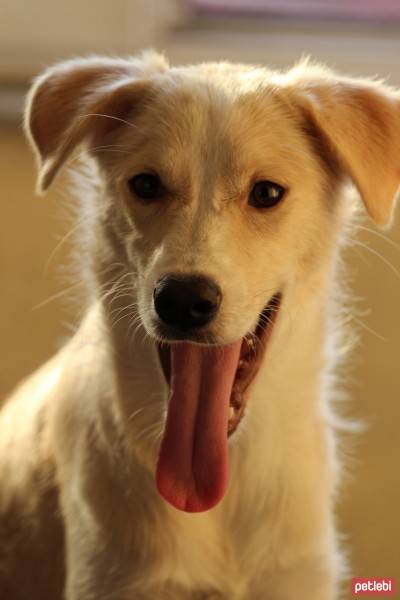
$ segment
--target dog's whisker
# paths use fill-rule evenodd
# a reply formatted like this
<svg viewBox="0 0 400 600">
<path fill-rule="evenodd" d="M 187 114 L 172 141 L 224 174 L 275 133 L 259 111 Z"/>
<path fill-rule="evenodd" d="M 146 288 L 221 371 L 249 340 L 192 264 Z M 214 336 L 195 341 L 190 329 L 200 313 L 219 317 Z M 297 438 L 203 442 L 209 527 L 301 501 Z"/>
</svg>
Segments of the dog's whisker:
<svg viewBox="0 0 400 600">
<path fill-rule="evenodd" d="M 134 305 L 131 304 L 115 309 L 109 313 L 113 323 L 113 326 L 116 326 L 120 320 L 122 320 L 130 316 L 131 311 L 136 308 Z"/>
<path fill-rule="evenodd" d="M 117 294 L 118 290 L 125 290 L 125 285 L 127 286 L 127 290 L 129 285 L 128 281 L 126 284 L 122 284 L 123 280 L 131 275 L 128 271 L 120 275 L 112 284 L 110 288 L 108 283 L 103 287 L 107 287 L 101 296 L 99 300 L 103 301 L 110 297 L 114 299 L 116 294 Z"/>
<path fill-rule="evenodd" d="M 83 286 L 84 284 L 80 281 L 74 283 L 63 289 L 57 292 L 51 296 L 40 302 L 31 308 L 31 311 L 35 311 L 44 307 L 55 300 L 62 298 L 68 294 L 73 290 Z"/>
<path fill-rule="evenodd" d="M 122 144 L 102 144 L 104 145 L 93 146 L 95 147 L 90 147 L 90 149 L 91 151 L 99 149 L 115 149 L 113 148 L 119 149 L 123 149 L 127 151 L 128 151 L 129 147 L 128 145 Z"/>
<path fill-rule="evenodd" d="M 85 119 L 88 117 L 96 117 L 105 118 L 117 121 L 129 126 L 130 127 L 136 130 L 137 130 L 137 126 L 135 124 L 114 115 L 110 115 L 101 113 L 85 113 L 87 114 L 80 115 L 76 118 L 79 119 Z"/>
<path fill-rule="evenodd" d="M 152 434 L 152 433 L 160 431 L 160 435 L 162 432 L 162 424 L 158 421 L 157 421 L 150 423 L 147 427 L 143 427 L 139 433 L 135 436 L 136 442 L 138 442 L 144 437 L 148 438 L 146 437 Z"/>
<path fill-rule="evenodd" d="M 389 260 L 376 250 L 372 248 L 365 243 L 361 242 L 357 240 L 352 240 L 352 245 L 355 245 L 367 250 L 372 254 L 380 259 L 393 273 L 399 280 L 400 278 L 400 273 Z"/>
<path fill-rule="evenodd" d="M 136 307 L 132 307 L 130 304 L 129 306 L 123 307 L 122 312 L 118 318 L 113 320 L 112 324 L 113 328 L 116 328 L 118 324 L 126 319 L 130 319 L 132 312 L 132 311 Z"/>
<path fill-rule="evenodd" d="M 118 289 L 111 295 L 110 308 L 109 312 L 112 315 L 128 306 L 133 306 L 131 305 L 137 306 L 137 303 L 134 301 L 131 289 L 122 290 Z M 127 299 L 121 304 L 122 299 Z"/>
<path fill-rule="evenodd" d="M 375 236 L 384 241 L 390 245 L 395 249 L 400 251 L 400 244 L 397 243 L 393 240 L 380 232 L 361 225 L 362 224 L 357 224 L 355 227 L 356 231 L 359 230 L 364 231 Z"/>
<path fill-rule="evenodd" d="M 127 298 L 131 301 L 130 303 L 131 305 L 133 301 L 134 303 L 132 289 L 130 285 L 125 289 L 121 289 L 119 288 L 116 290 L 111 294 L 110 295 L 112 299 L 110 304 L 117 304 L 118 306 L 114 309 L 112 310 L 118 310 L 120 302 L 123 298 Z M 107 299 L 108 296 L 107 296 L 103 299 Z"/>
<path fill-rule="evenodd" d="M 137 326 L 138 328 L 141 324 L 142 326 L 142 321 L 141 316 L 137 313 L 133 315 L 133 316 L 130 320 L 130 322 L 128 326 L 128 335 L 132 332 L 133 328 Z"/>
<path fill-rule="evenodd" d="M 137 314 L 132 318 L 130 318 L 130 322 L 129 322 L 127 331 L 128 339 L 131 341 L 133 341 L 137 333 L 140 329 L 142 325 L 141 317 Z"/>
<path fill-rule="evenodd" d="M 388 339 L 380 334 L 375 330 L 369 326 L 361 319 L 357 317 L 354 313 L 343 310 L 342 312 L 348 316 L 350 320 L 353 320 L 365 330 L 373 335 L 380 340 L 386 342 L 388 341 Z"/>
<path fill-rule="evenodd" d="M 133 153 L 128 150 L 119 149 L 117 145 L 106 145 L 102 146 L 97 146 L 82 150 L 79 152 L 74 154 L 73 158 L 69 160 L 68 167 L 75 170 L 81 166 L 83 161 L 87 160 L 88 153 L 94 154 L 104 152 L 104 153 L 111 152 L 130 155 Z"/>
<path fill-rule="evenodd" d="M 50 254 L 44 266 L 44 274 L 47 274 L 49 268 L 52 261 L 58 252 L 63 246 L 78 230 L 82 225 L 82 220 L 81 220 L 73 226 L 58 242 Z"/>
<path fill-rule="evenodd" d="M 148 407 L 144 406 L 141 406 L 128 416 L 128 420 L 131 421 L 132 421 L 144 411 Z"/>
<path fill-rule="evenodd" d="M 107 152 L 111 152 L 125 154 L 130 155 L 133 153 L 125 150 L 123 150 L 110 148 L 106 148 L 96 147 L 95 148 L 91 148 L 90 151 L 92 153 Z"/>
</svg>

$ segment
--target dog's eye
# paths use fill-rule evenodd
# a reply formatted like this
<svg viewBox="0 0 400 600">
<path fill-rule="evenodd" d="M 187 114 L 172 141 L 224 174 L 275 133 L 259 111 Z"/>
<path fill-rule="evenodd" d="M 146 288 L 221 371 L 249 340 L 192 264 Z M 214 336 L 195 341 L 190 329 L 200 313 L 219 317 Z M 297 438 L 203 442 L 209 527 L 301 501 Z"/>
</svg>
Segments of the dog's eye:
<svg viewBox="0 0 400 600">
<path fill-rule="evenodd" d="M 164 189 L 158 175 L 146 173 L 141 173 L 128 180 L 128 186 L 131 192 L 141 199 L 148 200 L 155 200 L 161 197 L 164 193 Z"/>
<path fill-rule="evenodd" d="M 260 181 L 255 184 L 249 196 L 249 204 L 257 208 L 270 208 L 277 204 L 283 197 L 285 193 L 285 188 L 271 181 Z"/>
</svg>

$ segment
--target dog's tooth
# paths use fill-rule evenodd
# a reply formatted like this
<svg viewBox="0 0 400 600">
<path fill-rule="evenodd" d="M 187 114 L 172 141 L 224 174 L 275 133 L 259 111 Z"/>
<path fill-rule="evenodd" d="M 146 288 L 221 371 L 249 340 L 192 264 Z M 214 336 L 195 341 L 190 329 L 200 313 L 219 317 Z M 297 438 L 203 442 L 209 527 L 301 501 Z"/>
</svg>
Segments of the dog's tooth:
<svg viewBox="0 0 400 600">
<path fill-rule="evenodd" d="M 256 347 L 255 340 L 252 338 L 250 338 L 248 342 L 249 346 L 249 348 L 253 351 L 254 351 Z"/>
</svg>

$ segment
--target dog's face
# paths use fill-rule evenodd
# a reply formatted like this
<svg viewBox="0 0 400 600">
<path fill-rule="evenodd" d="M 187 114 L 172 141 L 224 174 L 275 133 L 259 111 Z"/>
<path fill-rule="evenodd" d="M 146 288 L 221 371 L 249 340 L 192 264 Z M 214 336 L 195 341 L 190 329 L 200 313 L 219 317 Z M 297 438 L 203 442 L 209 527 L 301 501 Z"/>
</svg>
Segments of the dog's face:
<svg viewBox="0 0 400 600">
<path fill-rule="evenodd" d="M 298 278 L 303 278 L 325 250 L 338 212 L 328 195 L 331 181 L 302 127 L 301 117 L 268 84 L 250 87 L 240 70 L 228 67 L 227 74 L 237 79 L 233 94 L 225 82 L 226 75 L 219 67 L 204 74 L 190 71 L 187 76 L 166 77 L 157 84 L 152 101 L 134 121 L 135 129 L 125 128 L 117 138 L 117 144 L 127 152 L 114 159 L 115 172 L 109 177 L 109 193 L 123 214 L 124 229 L 132 233 L 122 239 L 128 261 L 138 274 L 138 307 L 143 322 L 150 335 L 171 339 L 181 338 L 223 344 L 237 340 L 256 328 L 260 315 L 270 300 Z"/>
<path fill-rule="evenodd" d="M 149 335 L 165 339 L 189 339 L 205 343 L 226 344 L 253 332 L 271 302 L 285 297 L 285 291 L 322 267 L 346 210 L 335 192 L 346 173 L 355 181 L 372 216 L 381 223 L 388 219 L 398 176 L 389 162 L 382 164 L 381 152 L 393 154 L 393 133 L 400 133 L 399 115 L 389 114 L 388 107 L 395 108 L 390 90 L 380 90 L 376 85 L 336 79 L 332 74 L 305 66 L 282 76 L 263 69 L 225 64 L 169 69 L 160 57 L 151 55 L 137 61 L 91 61 L 66 64 L 43 77 L 34 88 L 28 120 L 32 135 L 44 163 L 43 186 L 47 185 L 72 148 L 83 141 L 98 162 L 108 204 L 106 210 L 118 241 L 117 261 L 124 261 L 137 280 L 138 312 Z"/>
</svg>

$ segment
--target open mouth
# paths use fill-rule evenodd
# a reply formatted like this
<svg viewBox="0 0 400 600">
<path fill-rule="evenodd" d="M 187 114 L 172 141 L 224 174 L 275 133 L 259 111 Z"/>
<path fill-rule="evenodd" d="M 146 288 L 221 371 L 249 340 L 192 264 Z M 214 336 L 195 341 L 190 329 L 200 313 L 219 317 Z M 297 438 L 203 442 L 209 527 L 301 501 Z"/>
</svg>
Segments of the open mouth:
<svg viewBox="0 0 400 600">
<path fill-rule="evenodd" d="M 197 512 L 207 510 L 216 504 L 224 495 L 228 482 L 227 437 L 235 432 L 245 413 L 249 389 L 258 372 L 266 352 L 271 334 L 278 315 L 281 302 L 281 293 L 274 295 L 260 314 L 255 330 L 234 343 L 218 346 L 196 344 L 189 341 L 158 344 L 158 351 L 163 371 L 170 388 L 170 396 L 164 433 L 160 449 L 156 477 L 158 489 L 162 496 L 176 508 L 190 512 Z"/>
<path fill-rule="evenodd" d="M 246 393 L 258 371 L 265 353 L 270 335 L 277 317 L 281 301 L 281 294 L 279 293 L 272 297 L 261 313 L 255 330 L 242 338 L 239 359 L 237 367 L 230 397 L 228 416 L 227 433 L 229 436 L 236 430 L 245 412 L 246 402 Z M 171 344 L 166 342 L 158 343 L 158 350 L 160 361 L 164 375 L 168 384 L 171 385 Z"/>
</svg>

